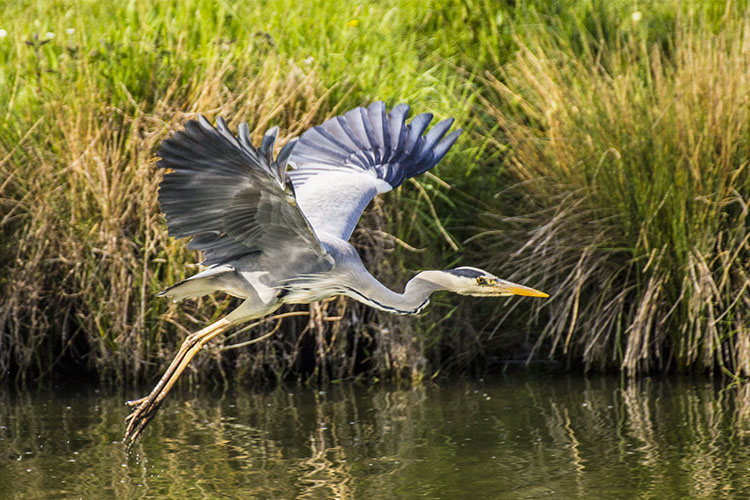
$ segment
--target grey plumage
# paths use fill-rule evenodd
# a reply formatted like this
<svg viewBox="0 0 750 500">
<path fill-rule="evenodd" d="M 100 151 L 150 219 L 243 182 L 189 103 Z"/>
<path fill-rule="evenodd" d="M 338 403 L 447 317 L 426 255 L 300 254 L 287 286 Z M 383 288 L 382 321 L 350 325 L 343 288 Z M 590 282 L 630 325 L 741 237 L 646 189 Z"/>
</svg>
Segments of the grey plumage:
<svg viewBox="0 0 750 500">
<path fill-rule="evenodd" d="M 406 123 L 409 106 L 399 105 L 387 114 L 383 102 L 376 102 L 368 108 L 356 108 L 305 132 L 300 139 L 288 142 L 274 161 L 273 150 L 278 130 L 275 126 L 265 134 L 258 149 L 253 146 L 247 125 L 241 124 L 236 138 L 220 117 L 215 128 L 203 117 L 186 123 L 185 130 L 164 141 L 157 154 L 162 158 L 157 167 L 173 170 L 164 176 L 159 195 L 171 237 L 191 237 L 189 248 L 203 250 L 209 269 L 169 288 L 161 293 L 180 299 L 202 295 L 217 289 L 243 297 L 263 289 L 263 296 L 276 293 L 286 302 L 303 302 L 323 298 L 316 287 L 305 287 L 302 293 L 294 288 L 301 279 L 323 281 L 339 260 L 345 259 L 362 265 L 347 241 L 365 207 L 374 196 L 398 186 L 407 178 L 435 165 L 460 134 L 460 130 L 445 135 L 454 120 L 444 120 L 423 136 L 432 116 L 427 112 Z M 357 296 L 356 292 L 327 289 L 328 294 L 342 293 Z M 295 166 L 287 171 L 287 162 Z"/>
<path fill-rule="evenodd" d="M 397 187 L 407 179 L 427 171 L 439 162 L 459 137 L 461 128 L 445 136 L 454 119 L 442 120 L 426 134 L 422 135 L 432 118 L 430 113 L 418 115 L 409 123 L 405 123 L 410 107 L 402 103 L 388 113 L 383 102 L 375 102 L 367 108 L 356 108 L 304 132 L 288 160 L 295 167 L 288 175 L 294 186 L 298 204 L 318 234 L 325 233 L 348 240 L 363 210 L 376 195 Z"/>
<path fill-rule="evenodd" d="M 304 166 L 292 172 L 292 178 L 301 181 L 326 167 L 343 168 L 355 168 L 374 171 L 377 177 L 386 181 L 394 188 L 401 184 L 405 178 L 412 177 L 432 168 L 444 155 L 460 135 L 461 129 L 443 137 L 452 124 L 454 119 L 447 119 L 437 124 L 426 136 L 421 136 L 432 118 L 430 113 L 420 114 L 409 123 L 405 122 L 410 107 L 404 104 L 397 106 L 387 115 L 383 102 L 377 102 L 366 108 L 356 108 L 342 115 L 328 120 L 304 133 L 292 154 L 291 161 Z"/>
<path fill-rule="evenodd" d="M 294 145 L 294 140 L 286 144 L 275 163 L 272 158 L 277 129 L 273 128 L 265 134 L 259 151 L 252 146 L 246 125 L 240 127 L 238 140 L 229 131 L 223 119 L 218 118 L 216 129 L 202 116 L 198 120 L 187 122 L 184 129 L 163 142 L 157 154 L 162 158 L 156 166 L 173 171 L 164 176 L 159 193 L 160 205 L 166 216 L 169 234 L 174 237 L 191 237 L 188 248 L 202 250 L 205 255 L 204 266 L 225 264 L 254 253 L 267 254 L 267 250 L 297 254 L 301 248 L 306 250 L 298 258 L 325 261 L 325 253 L 305 218 L 295 206 L 293 192 L 288 184 L 285 172 L 287 159 Z"/>
</svg>

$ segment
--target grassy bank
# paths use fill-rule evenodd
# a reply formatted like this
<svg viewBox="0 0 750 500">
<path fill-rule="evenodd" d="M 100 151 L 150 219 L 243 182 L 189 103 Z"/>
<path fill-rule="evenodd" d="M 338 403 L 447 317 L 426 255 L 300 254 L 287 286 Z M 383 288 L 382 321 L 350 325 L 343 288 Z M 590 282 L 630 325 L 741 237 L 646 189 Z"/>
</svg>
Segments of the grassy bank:
<svg viewBox="0 0 750 500">
<path fill-rule="evenodd" d="M 281 311 L 286 315 L 228 337 L 197 360 L 194 379 L 209 374 L 246 380 L 325 380 L 359 376 L 415 380 L 441 372 L 480 371 L 490 362 L 528 349 L 592 366 L 630 371 L 721 368 L 730 373 L 749 374 L 747 197 L 748 99 L 747 11 L 745 5 L 720 2 L 645 2 L 634 8 L 632 2 L 537 2 L 500 6 L 478 1 L 362 3 L 274 1 L 233 5 L 196 1 L 136 3 L 110 8 L 91 1 L 21 3 L 5 8 L 0 51 L 0 377 L 15 379 L 81 371 L 106 379 L 145 380 L 158 374 L 186 333 L 221 315 L 233 302 L 218 296 L 175 306 L 154 296 L 163 287 L 194 272 L 199 257 L 168 237 L 155 195 L 159 181 L 152 157 L 160 141 L 195 113 L 231 118 L 230 127 L 246 120 L 257 137 L 270 125 L 279 125 L 285 139 L 332 115 L 379 98 L 455 118 L 468 131 L 434 173 L 379 200 L 365 215 L 354 239 L 371 271 L 395 288 L 417 269 L 479 262 L 554 295 L 549 302 L 501 304 L 436 296 L 431 311 L 419 320 L 387 316 L 342 299 Z M 260 344 L 242 344 L 274 330 L 276 334 Z"/>
<path fill-rule="evenodd" d="M 669 18 L 662 12 L 638 12 L 625 19 L 603 11 L 587 29 L 582 25 L 571 33 L 579 36 L 557 36 L 568 27 L 550 19 L 551 28 L 519 39 L 520 48 L 511 62 L 488 73 L 483 108 L 491 116 L 494 127 L 487 135 L 501 157 L 503 190 L 494 211 L 486 220 L 485 241 L 500 253 L 511 276 L 524 276 L 552 294 L 552 300 L 533 304 L 532 323 L 540 328 L 535 347 L 583 361 L 587 368 L 616 366 L 630 373 L 694 369 L 750 376 L 750 258 L 748 206 L 750 199 L 750 107 L 750 21 L 745 10 L 730 2 L 721 12 L 674 10 Z M 669 26 L 668 38 L 653 40 L 653 23 Z"/>
</svg>

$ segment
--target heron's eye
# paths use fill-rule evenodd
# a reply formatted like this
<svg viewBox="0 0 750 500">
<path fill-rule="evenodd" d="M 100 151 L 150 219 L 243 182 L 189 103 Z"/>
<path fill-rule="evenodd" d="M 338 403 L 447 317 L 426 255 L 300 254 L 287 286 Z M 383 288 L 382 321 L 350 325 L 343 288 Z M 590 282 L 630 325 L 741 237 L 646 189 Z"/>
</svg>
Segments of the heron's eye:
<svg viewBox="0 0 750 500">
<path fill-rule="evenodd" d="M 483 285 L 487 282 L 486 281 L 484 277 L 478 277 L 476 281 L 477 281 L 477 284 L 482 285 Z"/>
</svg>

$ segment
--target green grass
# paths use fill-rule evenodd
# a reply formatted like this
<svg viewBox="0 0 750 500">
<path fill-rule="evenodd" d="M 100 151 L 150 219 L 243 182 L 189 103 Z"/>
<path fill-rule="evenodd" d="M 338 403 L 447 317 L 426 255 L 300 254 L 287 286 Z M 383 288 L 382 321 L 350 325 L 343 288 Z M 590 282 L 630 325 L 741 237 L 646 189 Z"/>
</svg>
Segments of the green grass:
<svg viewBox="0 0 750 500">
<path fill-rule="evenodd" d="M 281 126 L 282 142 L 327 117 L 377 99 L 455 118 L 467 131 L 435 172 L 377 201 L 364 218 L 354 240 L 370 269 L 395 288 L 417 269 L 481 262 L 555 294 L 550 302 L 517 301 L 497 312 L 492 303 L 436 296 L 430 313 L 418 320 L 380 314 L 343 299 L 298 309 L 300 315 L 231 336 L 197 360 L 194 380 L 206 374 L 247 379 L 325 380 L 359 376 L 416 380 L 441 372 L 481 371 L 491 357 L 502 357 L 528 333 L 542 351 L 602 367 L 619 366 L 633 373 L 655 369 L 723 367 L 734 373 L 749 374 L 750 342 L 746 340 L 747 226 L 747 89 L 744 78 L 746 2 L 599 2 L 591 1 L 494 3 L 480 0 L 407 2 L 220 2 L 195 0 L 120 3 L 114 6 L 88 1 L 16 2 L 4 8 L 0 44 L 0 336 L 0 377 L 26 378 L 86 369 L 104 379 L 144 380 L 158 374 L 184 335 L 223 313 L 232 303 L 219 296 L 175 306 L 153 296 L 157 291 L 194 271 L 198 256 L 169 238 L 155 196 L 160 177 L 153 167 L 157 144 L 195 113 L 229 117 L 232 128 L 246 120 L 257 137 L 272 124 Z M 279 327 L 270 340 L 240 349 L 226 348 Z M 486 237 L 461 244 L 480 230 Z"/>
<path fill-rule="evenodd" d="M 538 347 L 548 340 L 551 354 L 562 353 L 583 361 L 588 368 L 616 365 L 631 374 L 675 369 L 722 370 L 730 374 L 748 376 L 748 292 L 750 288 L 748 228 L 750 134 L 748 32 L 750 24 L 746 11 L 728 7 L 722 15 L 722 30 L 715 32 L 710 16 L 677 12 L 670 40 L 654 44 L 633 19 L 631 29 L 603 38 L 582 29 L 577 37 L 558 38 L 542 32 L 524 39 L 513 61 L 487 76 L 485 108 L 497 122 L 497 131 L 490 140 L 502 154 L 503 182 L 507 187 L 497 205 L 504 214 L 487 218 L 486 241 L 501 251 L 505 266 L 514 277 L 524 276 L 552 294 L 552 300 L 535 304 L 533 318 L 542 330 L 535 340 Z"/>
</svg>

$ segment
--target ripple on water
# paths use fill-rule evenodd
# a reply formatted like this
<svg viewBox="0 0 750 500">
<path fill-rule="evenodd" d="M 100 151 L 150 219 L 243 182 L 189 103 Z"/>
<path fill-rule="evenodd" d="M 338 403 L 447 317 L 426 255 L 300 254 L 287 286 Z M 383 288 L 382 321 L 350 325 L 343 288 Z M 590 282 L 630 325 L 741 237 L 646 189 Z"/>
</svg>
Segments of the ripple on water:
<svg viewBox="0 0 750 500">
<path fill-rule="evenodd" d="M 681 498 L 733 498 L 750 490 L 750 389 L 742 387 L 724 391 L 714 383 L 683 380 L 647 380 L 621 385 L 618 380 L 511 376 L 489 381 L 432 385 L 410 390 L 367 389 L 343 385 L 322 391 L 284 389 L 262 394 L 243 391 L 194 394 L 192 399 L 171 398 L 130 452 L 121 444 L 126 397 L 87 390 L 0 394 L 0 498 L 171 498 L 216 497 L 243 498 L 493 498 Z"/>
</svg>

